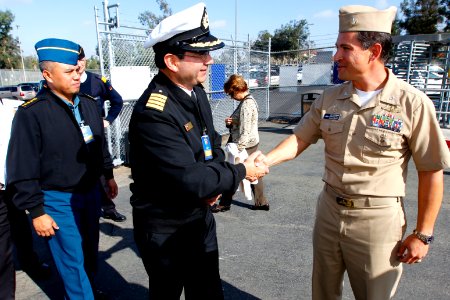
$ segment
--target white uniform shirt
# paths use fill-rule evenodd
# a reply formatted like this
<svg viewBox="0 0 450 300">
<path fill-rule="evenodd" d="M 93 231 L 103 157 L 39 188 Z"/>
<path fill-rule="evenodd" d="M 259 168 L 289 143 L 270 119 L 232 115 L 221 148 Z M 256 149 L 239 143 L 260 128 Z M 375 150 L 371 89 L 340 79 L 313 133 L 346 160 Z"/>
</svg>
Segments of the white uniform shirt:
<svg viewBox="0 0 450 300">
<path fill-rule="evenodd" d="M 5 186 L 6 180 L 6 158 L 8 145 L 11 131 L 12 121 L 19 105 L 24 101 L 7 99 L 2 99 L 0 102 L 0 156 L 0 183 Z"/>
</svg>

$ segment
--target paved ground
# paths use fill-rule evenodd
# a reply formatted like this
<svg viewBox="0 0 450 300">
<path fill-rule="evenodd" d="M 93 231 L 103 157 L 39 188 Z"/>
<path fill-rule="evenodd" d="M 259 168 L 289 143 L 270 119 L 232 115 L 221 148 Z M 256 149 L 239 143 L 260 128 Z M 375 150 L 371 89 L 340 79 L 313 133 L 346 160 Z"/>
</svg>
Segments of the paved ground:
<svg viewBox="0 0 450 300">
<path fill-rule="evenodd" d="M 323 143 L 319 143 L 308 148 L 302 156 L 291 162 L 272 168 L 271 173 L 265 178 L 267 195 L 272 209 L 268 212 L 249 210 L 251 203 L 245 200 L 234 202 L 231 211 L 216 215 L 217 227 L 220 250 L 220 267 L 226 299 L 241 300 L 266 299 L 311 299 L 310 278 L 312 266 L 312 251 L 311 238 L 316 199 L 322 186 L 321 176 L 323 171 Z M 113 299 L 148 299 L 147 291 L 148 279 L 135 247 L 132 235 L 131 208 L 129 204 L 129 169 L 121 166 L 115 172 L 121 193 L 116 201 L 119 211 L 126 215 L 129 219 L 121 224 L 106 220 L 101 220 L 100 260 L 99 286 L 110 294 Z M 449 279 L 450 275 L 449 255 L 450 201 L 448 194 L 450 190 L 450 175 L 446 174 L 445 179 L 446 195 L 435 230 L 436 240 L 423 263 L 404 267 L 405 271 L 395 299 L 450 299 Z M 48 281 L 33 281 L 24 272 L 17 270 L 17 299 L 62 299 L 61 284 L 56 274 Z M 408 233 L 415 228 L 417 178 L 414 164 L 410 164 L 405 207 L 408 218 Z M 270 123 L 261 125 L 261 150 L 265 152 L 271 149 L 292 131 L 280 125 Z M 37 239 L 36 243 L 42 257 L 48 261 L 51 259 L 42 240 Z M 344 299 L 354 299 L 347 280 L 344 289 Z"/>
</svg>

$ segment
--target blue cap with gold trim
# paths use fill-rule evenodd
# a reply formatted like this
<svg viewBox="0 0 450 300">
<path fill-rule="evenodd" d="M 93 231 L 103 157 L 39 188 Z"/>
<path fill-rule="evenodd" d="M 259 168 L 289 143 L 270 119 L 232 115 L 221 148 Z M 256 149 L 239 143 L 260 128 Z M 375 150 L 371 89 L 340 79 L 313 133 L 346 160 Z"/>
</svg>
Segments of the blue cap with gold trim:
<svg viewBox="0 0 450 300">
<path fill-rule="evenodd" d="M 76 65 L 77 63 L 80 50 L 80 46 L 78 44 L 68 40 L 53 38 L 49 38 L 40 41 L 35 44 L 35 48 L 38 56 L 39 62 L 46 61 L 50 61 L 62 63 L 72 65 Z"/>
<path fill-rule="evenodd" d="M 155 51 L 168 48 L 194 52 L 209 51 L 215 50 L 224 47 L 224 43 L 210 33 L 208 16 L 204 2 L 197 4 L 170 16 L 163 20 L 153 29 L 144 45 L 145 48 L 153 47 Z"/>
</svg>

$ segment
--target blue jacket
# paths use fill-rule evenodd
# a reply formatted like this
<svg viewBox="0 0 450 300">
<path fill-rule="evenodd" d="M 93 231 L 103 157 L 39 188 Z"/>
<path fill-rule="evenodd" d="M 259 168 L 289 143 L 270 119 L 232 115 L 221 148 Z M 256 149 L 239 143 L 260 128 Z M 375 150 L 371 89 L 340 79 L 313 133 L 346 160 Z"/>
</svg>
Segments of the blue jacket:
<svg viewBox="0 0 450 300">
<path fill-rule="evenodd" d="M 112 86 L 110 82 L 106 78 L 94 73 L 89 72 L 85 72 L 88 78 L 84 82 L 80 84 L 80 92 L 85 94 L 91 96 L 96 99 L 97 103 L 97 108 L 100 116 L 104 117 L 104 102 L 108 99 L 110 102 L 110 108 L 108 114 L 105 118 L 110 124 L 116 119 L 120 112 L 123 106 L 123 100 L 121 96 Z"/>
</svg>

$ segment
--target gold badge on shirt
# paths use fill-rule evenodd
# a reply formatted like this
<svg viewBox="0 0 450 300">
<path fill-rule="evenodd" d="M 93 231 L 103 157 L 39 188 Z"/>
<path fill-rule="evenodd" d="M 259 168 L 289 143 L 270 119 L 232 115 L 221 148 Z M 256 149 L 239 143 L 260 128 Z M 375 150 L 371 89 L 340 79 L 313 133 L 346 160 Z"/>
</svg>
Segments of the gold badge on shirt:
<svg viewBox="0 0 450 300">
<path fill-rule="evenodd" d="M 193 125 L 190 121 L 184 125 L 185 130 L 188 132 L 193 128 Z"/>
</svg>

